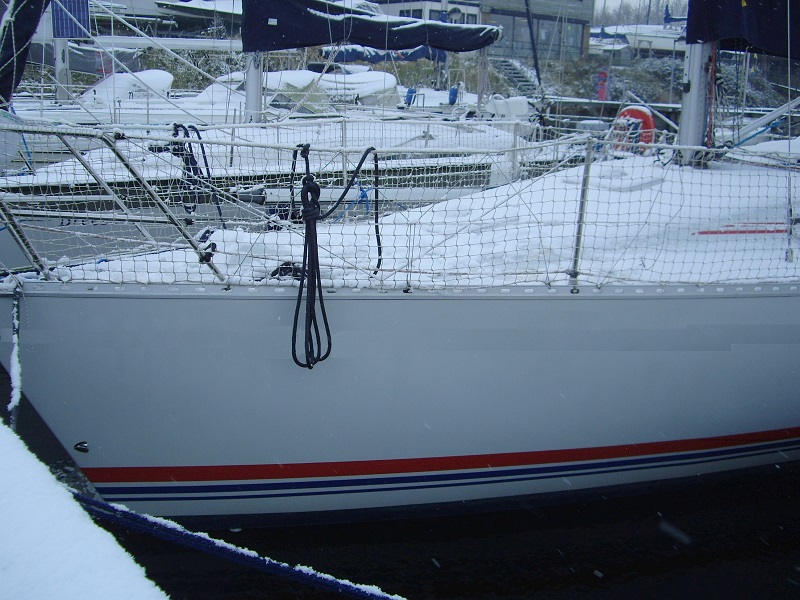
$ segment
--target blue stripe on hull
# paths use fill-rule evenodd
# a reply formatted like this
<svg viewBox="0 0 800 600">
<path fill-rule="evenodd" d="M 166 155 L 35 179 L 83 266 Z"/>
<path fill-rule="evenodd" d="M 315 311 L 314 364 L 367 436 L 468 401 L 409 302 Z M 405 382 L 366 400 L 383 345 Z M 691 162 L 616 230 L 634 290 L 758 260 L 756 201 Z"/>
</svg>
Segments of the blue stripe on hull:
<svg viewBox="0 0 800 600">
<path fill-rule="evenodd" d="M 407 491 L 482 485 L 493 485 L 545 480 L 563 477 L 581 477 L 664 469 L 685 466 L 717 463 L 722 461 L 747 459 L 787 451 L 800 450 L 800 440 L 795 439 L 752 446 L 667 455 L 650 456 L 627 459 L 503 469 L 490 469 L 470 472 L 422 473 L 411 475 L 384 475 L 376 477 L 358 477 L 343 479 L 272 481 L 260 483 L 223 483 L 188 485 L 96 486 L 96 490 L 108 501 L 126 502 L 145 501 L 183 501 L 261 499 Z"/>
</svg>

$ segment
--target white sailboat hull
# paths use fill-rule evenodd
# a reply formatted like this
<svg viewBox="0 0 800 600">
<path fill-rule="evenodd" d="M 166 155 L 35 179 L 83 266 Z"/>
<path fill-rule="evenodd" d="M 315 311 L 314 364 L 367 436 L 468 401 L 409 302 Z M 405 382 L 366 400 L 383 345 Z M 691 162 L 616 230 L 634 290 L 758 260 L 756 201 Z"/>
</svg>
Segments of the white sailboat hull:
<svg viewBox="0 0 800 600">
<path fill-rule="evenodd" d="M 149 514 L 179 517 L 281 516 L 383 509 L 556 493 L 697 475 L 800 458 L 800 292 L 797 285 L 585 287 L 575 295 L 567 286 L 404 292 L 342 289 L 325 295 L 333 342 L 332 356 L 310 370 L 297 367 L 290 356 L 296 288 L 144 285 L 24 283 L 19 351 L 24 392 L 103 498 Z M 10 316 L 0 327 L 0 356 L 7 370 L 12 349 Z M 0 297 L 0 314 L 11 315 L 11 297 Z M 74 450 L 85 442 L 88 453 Z"/>
</svg>

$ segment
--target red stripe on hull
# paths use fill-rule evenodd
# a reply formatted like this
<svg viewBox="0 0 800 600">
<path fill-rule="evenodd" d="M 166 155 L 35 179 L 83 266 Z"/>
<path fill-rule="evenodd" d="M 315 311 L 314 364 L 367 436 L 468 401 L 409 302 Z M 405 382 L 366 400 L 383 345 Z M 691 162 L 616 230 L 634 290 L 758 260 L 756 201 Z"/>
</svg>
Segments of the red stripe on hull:
<svg viewBox="0 0 800 600">
<path fill-rule="evenodd" d="M 95 483 L 185 482 L 240 480 L 264 480 L 354 476 L 424 472 L 434 472 L 523 466 L 613 459 L 715 449 L 800 438 L 800 427 L 715 437 L 586 448 L 459 456 L 332 462 L 249 465 L 115 467 L 89 467 L 82 469 L 89 480 Z"/>
<path fill-rule="evenodd" d="M 784 223 L 778 222 L 766 222 L 760 223 L 757 222 L 753 223 L 744 223 L 733 225 L 725 225 L 716 230 L 701 230 L 691 235 L 723 235 L 746 234 L 784 234 L 788 232 L 788 229 Z M 768 227 L 777 225 L 782 227 Z"/>
<path fill-rule="evenodd" d="M 751 229 L 729 230 L 705 230 L 696 232 L 696 235 L 723 235 L 746 234 L 784 234 L 788 232 L 788 230 L 784 228 L 782 229 Z"/>
</svg>

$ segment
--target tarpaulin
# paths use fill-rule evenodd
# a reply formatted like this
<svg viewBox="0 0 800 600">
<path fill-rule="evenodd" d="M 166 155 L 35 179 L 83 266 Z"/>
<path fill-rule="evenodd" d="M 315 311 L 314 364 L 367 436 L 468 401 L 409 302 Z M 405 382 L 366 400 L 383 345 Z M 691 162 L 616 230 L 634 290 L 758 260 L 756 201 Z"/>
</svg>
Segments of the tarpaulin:
<svg viewBox="0 0 800 600">
<path fill-rule="evenodd" d="M 721 49 L 738 50 L 750 49 L 756 52 L 786 57 L 788 51 L 793 59 L 800 59 L 800 0 L 690 0 L 689 4 L 686 35 L 687 43 L 718 42 Z M 791 32 L 791 49 L 787 40 Z"/>
<path fill-rule="evenodd" d="M 13 93 L 21 80 L 27 61 L 31 40 L 39 24 L 42 15 L 49 4 L 51 0 L 11 0 L 3 14 L 0 35 L 0 102 L 4 109 L 10 101 Z"/>
<path fill-rule="evenodd" d="M 331 2 L 324 0 L 280 0 L 267 2 L 262 0 L 243 0 L 242 34 L 243 50 L 248 53 L 344 43 L 360 45 L 383 50 L 403 50 L 423 46 L 454 52 L 477 50 L 491 44 L 500 38 L 503 29 L 496 26 L 455 24 L 438 21 L 390 16 L 359 8 L 356 3 Z"/>
</svg>

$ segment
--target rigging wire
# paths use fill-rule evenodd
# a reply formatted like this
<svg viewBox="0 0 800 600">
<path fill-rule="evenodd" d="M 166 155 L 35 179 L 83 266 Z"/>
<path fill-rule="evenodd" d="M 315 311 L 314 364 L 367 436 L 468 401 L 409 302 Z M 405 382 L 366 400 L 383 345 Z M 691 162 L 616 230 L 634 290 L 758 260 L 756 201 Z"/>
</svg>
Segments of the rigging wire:
<svg viewBox="0 0 800 600">
<path fill-rule="evenodd" d="M 530 13 L 530 5 L 529 0 L 525 0 L 526 12 L 526 16 L 532 48 L 533 61 L 537 79 L 540 89 L 542 84 L 536 44 L 533 23 L 532 17 Z"/>
<path fill-rule="evenodd" d="M 712 45 L 709 79 L 707 94 L 708 92 L 709 109 L 708 107 L 709 114 L 706 135 L 706 147 L 711 148 L 713 144 L 714 132 L 714 115 L 717 108 L 714 102 L 716 86 L 717 52 L 717 45 L 714 41 Z"/>
<path fill-rule="evenodd" d="M 791 29 L 791 2 L 786 2 L 787 17 L 787 101 L 789 108 L 787 115 L 788 137 L 787 135 L 788 153 L 791 157 L 792 143 L 792 110 L 791 106 L 792 98 L 792 84 L 791 77 L 792 61 L 791 42 L 792 44 Z M 788 262 L 794 262 L 794 252 L 792 243 L 795 221 L 793 205 L 792 184 L 792 169 L 787 169 L 787 218 L 788 222 L 787 233 L 787 248 L 784 259 Z"/>
</svg>

